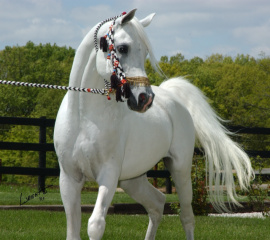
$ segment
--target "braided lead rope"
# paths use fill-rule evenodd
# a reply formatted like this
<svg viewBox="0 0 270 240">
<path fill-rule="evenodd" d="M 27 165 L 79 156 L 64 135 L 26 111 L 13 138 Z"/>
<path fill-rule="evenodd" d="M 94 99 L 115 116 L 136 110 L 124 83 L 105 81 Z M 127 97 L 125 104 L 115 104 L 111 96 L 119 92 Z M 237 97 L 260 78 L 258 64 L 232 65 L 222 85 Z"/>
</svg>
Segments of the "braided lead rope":
<svg viewBox="0 0 270 240">
<path fill-rule="evenodd" d="M 109 82 L 108 81 L 104 79 L 105 84 L 105 88 L 104 89 L 86 88 L 71 87 L 55 85 L 43 84 L 34 83 L 20 82 L 14 81 L 0 80 L 0 84 L 6 85 L 19 86 L 31 87 L 38 88 L 56 89 L 59 90 L 67 90 L 83 92 L 98 94 L 102 95 L 106 95 L 108 99 L 110 99 L 109 94 L 112 93 L 111 87 Z"/>
</svg>

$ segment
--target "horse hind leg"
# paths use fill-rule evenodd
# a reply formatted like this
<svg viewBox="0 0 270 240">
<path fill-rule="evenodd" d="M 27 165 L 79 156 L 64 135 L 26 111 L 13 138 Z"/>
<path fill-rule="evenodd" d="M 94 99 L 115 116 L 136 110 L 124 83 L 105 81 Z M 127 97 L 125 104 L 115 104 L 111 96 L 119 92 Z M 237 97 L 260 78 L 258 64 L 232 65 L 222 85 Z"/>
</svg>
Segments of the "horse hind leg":
<svg viewBox="0 0 270 240">
<path fill-rule="evenodd" d="M 181 168 L 178 166 L 180 165 L 176 164 L 176 161 L 172 159 L 167 158 L 163 161 L 170 172 L 172 177 L 174 181 L 180 204 L 181 208 L 180 217 L 181 222 L 185 232 L 187 240 L 194 240 L 194 231 L 195 223 L 194 216 L 191 203 L 192 203 L 192 195 L 191 170 L 191 166 L 192 160 L 191 158 L 190 163 L 186 164 L 182 164 Z"/>
<path fill-rule="evenodd" d="M 136 201 L 142 205 L 143 205 L 147 212 L 149 217 L 149 222 L 145 240 L 154 240 L 160 222 L 161 222 L 164 209 L 165 199 L 166 199 L 165 195 L 155 188 L 149 183 L 145 174 L 133 179 L 121 181 L 119 183 L 120 187 Z"/>
</svg>

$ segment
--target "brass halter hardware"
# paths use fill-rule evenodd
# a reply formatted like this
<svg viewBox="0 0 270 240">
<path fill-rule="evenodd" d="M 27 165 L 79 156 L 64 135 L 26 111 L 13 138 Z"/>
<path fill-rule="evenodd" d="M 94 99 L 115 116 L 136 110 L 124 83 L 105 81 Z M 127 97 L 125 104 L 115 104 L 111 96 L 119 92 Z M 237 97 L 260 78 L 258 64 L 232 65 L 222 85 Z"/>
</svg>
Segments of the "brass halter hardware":
<svg viewBox="0 0 270 240">
<path fill-rule="evenodd" d="M 146 77 L 126 77 L 126 79 L 132 87 L 133 86 L 142 87 L 146 87 L 151 85 L 149 79 Z"/>
</svg>

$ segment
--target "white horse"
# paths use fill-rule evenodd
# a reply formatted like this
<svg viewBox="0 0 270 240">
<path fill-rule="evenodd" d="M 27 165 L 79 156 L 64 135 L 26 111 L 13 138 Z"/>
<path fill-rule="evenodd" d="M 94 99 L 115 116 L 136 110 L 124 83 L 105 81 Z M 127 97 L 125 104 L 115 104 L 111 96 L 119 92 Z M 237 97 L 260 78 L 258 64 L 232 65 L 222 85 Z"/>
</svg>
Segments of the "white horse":
<svg viewBox="0 0 270 240">
<path fill-rule="evenodd" d="M 195 138 L 196 137 L 204 149 L 207 162 L 209 193 L 216 208 L 225 209 L 223 198 L 224 185 L 229 198 L 232 202 L 237 204 L 232 169 L 236 170 L 241 187 L 246 188 L 253 173 L 248 156 L 227 136 L 227 132 L 220 123 L 219 119 L 209 105 L 201 92 L 194 86 L 180 77 L 163 82 L 160 87 L 150 86 L 144 68 L 144 62 L 148 53 L 156 68 L 156 65 L 151 48 L 143 28 L 151 23 L 154 13 L 140 21 L 134 17 L 135 9 L 127 14 L 103 21 L 92 29 L 86 36 L 77 50 L 70 76 L 70 86 L 90 88 L 104 88 L 104 80 L 109 81 L 116 60 L 118 65 L 115 91 L 111 91 L 109 85 L 104 91 L 92 90 L 112 97 L 109 102 L 106 97 L 97 94 L 73 92 L 69 91 L 64 98 L 58 113 L 55 127 L 54 140 L 60 166 L 60 191 L 66 214 L 67 222 L 67 239 L 80 239 L 81 215 L 81 190 L 86 180 L 96 181 L 99 186 L 98 195 L 94 209 L 88 223 L 88 235 L 91 240 L 98 240 L 102 238 L 105 228 L 105 217 L 118 184 L 128 194 L 145 207 L 149 216 L 149 223 L 145 239 L 155 239 L 156 232 L 162 216 L 166 197 L 149 183 L 145 173 L 163 158 L 171 174 L 175 184 L 181 206 L 180 218 L 188 240 L 194 239 L 194 217 L 191 205 L 192 197 L 191 170 Z M 131 90 L 123 89 L 127 82 Z M 108 52 L 118 58 L 108 57 Z M 119 96 L 116 101 L 112 92 Z M 98 42 L 101 38 L 101 50 Z M 124 101 L 128 99 L 127 104 L 118 101 Z M 224 173 L 220 181 L 220 172 Z"/>
</svg>

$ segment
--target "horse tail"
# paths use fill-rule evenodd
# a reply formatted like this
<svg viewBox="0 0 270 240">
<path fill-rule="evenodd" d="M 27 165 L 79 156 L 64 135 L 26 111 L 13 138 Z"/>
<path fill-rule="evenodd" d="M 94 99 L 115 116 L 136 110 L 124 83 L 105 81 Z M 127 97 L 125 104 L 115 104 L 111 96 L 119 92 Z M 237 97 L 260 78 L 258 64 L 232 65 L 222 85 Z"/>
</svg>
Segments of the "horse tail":
<svg viewBox="0 0 270 240">
<path fill-rule="evenodd" d="M 199 89 L 184 79 L 180 78 L 176 78 L 163 82 L 160 87 L 174 93 L 176 97 L 180 99 L 181 104 L 187 108 L 191 115 L 194 123 L 196 133 L 196 137 L 204 150 L 206 161 L 206 178 L 210 200 L 214 208 L 219 211 L 229 211 L 224 202 L 224 192 L 227 191 L 227 198 L 233 205 L 241 206 L 236 199 L 237 196 L 235 186 L 233 170 L 236 172 L 241 189 L 247 190 L 251 179 L 255 176 L 248 156 L 241 148 L 238 144 L 231 140 L 229 136 L 233 136 L 234 134 L 227 130 L 221 123 L 223 120 L 217 116 L 217 115 L 208 103 L 207 99 Z"/>
</svg>

